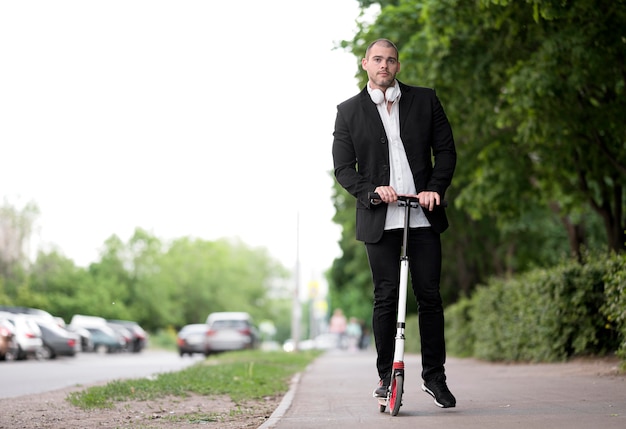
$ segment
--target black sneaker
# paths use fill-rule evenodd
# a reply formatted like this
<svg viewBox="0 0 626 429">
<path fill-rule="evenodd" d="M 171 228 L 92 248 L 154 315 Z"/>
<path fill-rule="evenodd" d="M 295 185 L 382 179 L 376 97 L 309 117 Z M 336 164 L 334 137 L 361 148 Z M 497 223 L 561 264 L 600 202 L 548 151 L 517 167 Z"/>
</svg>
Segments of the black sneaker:
<svg viewBox="0 0 626 429">
<path fill-rule="evenodd" d="M 376 388 L 373 393 L 373 397 L 378 398 L 386 398 L 389 386 L 389 382 L 382 379 L 379 382 L 378 386 Z"/>
<path fill-rule="evenodd" d="M 451 408 L 456 406 L 456 400 L 448 388 L 444 377 L 439 377 L 429 381 L 425 381 L 422 385 L 422 390 L 432 396 L 436 405 L 443 408 Z"/>
</svg>

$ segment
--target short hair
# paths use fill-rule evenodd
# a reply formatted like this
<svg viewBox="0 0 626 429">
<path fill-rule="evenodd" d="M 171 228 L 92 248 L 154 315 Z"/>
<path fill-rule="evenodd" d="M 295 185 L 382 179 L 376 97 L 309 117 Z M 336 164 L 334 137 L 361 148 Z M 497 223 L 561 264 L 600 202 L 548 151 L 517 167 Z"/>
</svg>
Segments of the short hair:
<svg viewBox="0 0 626 429">
<path fill-rule="evenodd" d="M 391 41 L 389 39 L 381 38 L 376 40 L 375 40 L 369 44 L 366 50 L 365 57 L 365 58 L 369 58 L 369 54 L 372 47 L 377 44 L 381 44 L 385 47 L 394 49 L 396 53 L 396 58 L 399 55 L 397 46 Z"/>
</svg>

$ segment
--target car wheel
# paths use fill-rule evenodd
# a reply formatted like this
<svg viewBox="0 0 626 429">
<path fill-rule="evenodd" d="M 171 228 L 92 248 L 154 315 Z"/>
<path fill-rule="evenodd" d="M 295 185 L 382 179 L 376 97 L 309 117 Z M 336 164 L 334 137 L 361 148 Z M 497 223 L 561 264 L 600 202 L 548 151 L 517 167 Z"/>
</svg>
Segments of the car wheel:
<svg viewBox="0 0 626 429">
<path fill-rule="evenodd" d="M 16 360 L 25 360 L 27 357 L 26 353 L 25 353 L 21 347 L 19 345 L 16 354 Z"/>
<path fill-rule="evenodd" d="M 51 348 L 47 346 L 44 346 L 37 350 L 36 355 L 35 355 L 38 360 L 51 359 L 55 357 L 53 352 Z"/>
<path fill-rule="evenodd" d="M 50 350 L 45 346 L 41 346 L 43 347 L 38 348 L 35 353 L 34 356 L 37 360 L 40 360 L 49 359 L 51 355 Z"/>
</svg>

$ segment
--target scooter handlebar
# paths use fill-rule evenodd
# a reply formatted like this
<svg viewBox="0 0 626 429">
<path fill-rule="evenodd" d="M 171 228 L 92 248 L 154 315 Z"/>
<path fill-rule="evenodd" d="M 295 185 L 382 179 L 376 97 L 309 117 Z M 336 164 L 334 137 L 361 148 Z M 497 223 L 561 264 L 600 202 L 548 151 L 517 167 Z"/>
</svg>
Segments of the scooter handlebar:
<svg viewBox="0 0 626 429">
<path fill-rule="evenodd" d="M 399 195 L 398 198 L 399 201 L 403 201 L 409 203 L 419 203 L 419 202 L 418 198 L 409 196 Z M 370 202 L 373 203 L 377 200 L 380 201 L 381 199 L 378 193 L 374 192 L 370 192 L 368 195 Z M 438 206 L 443 208 L 447 207 L 448 204 L 446 200 L 442 200 Z"/>
</svg>

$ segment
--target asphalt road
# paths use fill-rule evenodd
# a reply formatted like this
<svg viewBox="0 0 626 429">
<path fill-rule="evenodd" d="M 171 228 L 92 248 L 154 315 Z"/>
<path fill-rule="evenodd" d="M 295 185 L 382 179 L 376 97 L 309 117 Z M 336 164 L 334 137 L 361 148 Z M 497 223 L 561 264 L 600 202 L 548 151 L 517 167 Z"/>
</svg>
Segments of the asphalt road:
<svg viewBox="0 0 626 429">
<path fill-rule="evenodd" d="M 432 428 L 461 429 L 556 429 L 560 428 L 575 429 L 626 429 L 626 375 L 617 375 L 617 360 L 581 360 L 560 364 L 497 364 L 468 359 L 447 359 L 448 385 L 457 399 L 457 408 L 442 409 L 435 406 L 431 397 L 421 391 L 419 356 L 406 356 L 405 392 L 398 416 L 391 416 L 388 412 L 380 413 L 377 401 L 370 396 L 377 382 L 374 366 L 375 358 L 373 352 L 353 352 L 331 351 L 318 359 L 298 377 L 276 411 L 259 429 L 298 429 L 343 428 L 373 429 L 390 428 L 399 429 Z"/>
<path fill-rule="evenodd" d="M 0 398 L 6 398 L 39 393 L 79 385 L 86 385 L 118 379 L 142 377 L 159 373 L 179 370 L 204 358 L 202 355 L 186 356 L 182 358 L 175 352 L 145 350 L 139 353 L 118 353 L 114 354 L 80 353 L 73 357 L 62 357 L 52 360 L 40 360 L 6 361 L 0 362 Z"/>
</svg>

